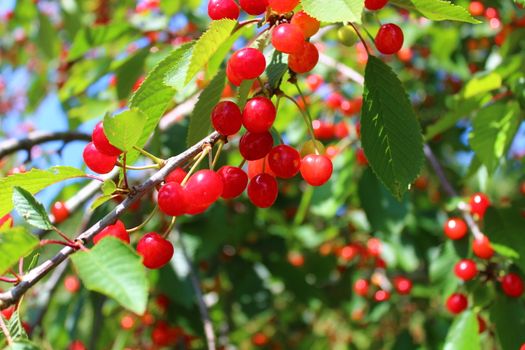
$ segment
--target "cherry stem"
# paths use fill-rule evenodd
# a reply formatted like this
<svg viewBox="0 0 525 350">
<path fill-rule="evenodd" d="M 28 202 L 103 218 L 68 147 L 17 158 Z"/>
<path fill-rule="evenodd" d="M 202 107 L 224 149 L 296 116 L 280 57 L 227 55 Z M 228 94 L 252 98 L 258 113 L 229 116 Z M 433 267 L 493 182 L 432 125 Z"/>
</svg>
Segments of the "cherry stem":
<svg viewBox="0 0 525 350">
<path fill-rule="evenodd" d="M 0 276 L 0 281 L 2 282 L 11 283 L 15 283 L 19 282 L 18 279 L 14 278 L 4 277 L 6 276 Z"/>
<path fill-rule="evenodd" d="M 224 146 L 224 142 L 225 141 L 222 140 L 218 141 L 218 148 L 214 158 L 211 165 L 210 169 L 213 170 L 215 167 L 218 161 L 219 157 L 220 156 Z"/>
<path fill-rule="evenodd" d="M 316 154 L 320 154 L 320 152 L 317 145 L 315 136 L 312 125 L 312 122 L 310 121 L 308 116 L 295 99 L 287 95 L 283 95 L 295 104 L 299 110 L 303 118 L 308 130 L 308 132 L 313 143 Z"/>
<path fill-rule="evenodd" d="M 75 244 L 76 243 L 72 240 L 64 233 L 55 226 L 52 226 L 52 229 L 58 234 L 65 240 L 69 243 L 71 244 Z"/>
<path fill-rule="evenodd" d="M 369 48 L 366 42 L 360 32 L 357 28 L 353 23 L 349 22 L 350 26 L 352 26 L 363 44 L 368 55 L 371 55 Z"/>
<path fill-rule="evenodd" d="M 152 164 L 143 166 L 133 166 L 125 165 L 125 166 L 119 162 L 117 162 L 116 165 L 124 169 L 124 168 L 127 170 L 141 170 L 156 169 L 160 169 L 160 165 L 156 164 Z"/>
<path fill-rule="evenodd" d="M 189 178 L 195 171 L 204 158 L 205 158 L 210 151 L 211 150 L 211 146 L 210 145 L 206 145 L 202 147 L 204 148 L 203 149 L 193 165 L 192 166 L 183 180 L 181 184 L 183 186 L 186 184 Z"/>
<path fill-rule="evenodd" d="M 246 161 L 247 160 L 243 158 L 241 162 L 238 167 L 241 168 L 245 165 Z"/>
<path fill-rule="evenodd" d="M 128 178 L 127 180 L 126 163 L 126 153 L 124 153 L 122 161 L 122 169 L 124 185 L 126 189 L 129 189 Z"/>
<path fill-rule="evenodd" d="M 78 243 L 72 242 L 72 243 L 55 240 L 41 240 L 39 245 L 42 247 L 42 246 L 54 244 L 58 245 L 67 246 L 74 249 L 79 249 L 79 247 Z"/>
<path fill-rule="evenodd" d="M 166 239 L 168 237 L 172 230 L 176 222 L 176 218 L 178 217 L 172 217 L 170 224 L 168 226 L 162 235 L 163 238 Z"/>
<path fill-rule="evenodd" d="M 251 24 L 258 23 L 259 23 L 265 19 L 257 18 L 255 19 L 248 20 L 241 22 L 239 22 L 232 32 L 232 34 L 236 32 L 246 26 Z"/>
<path fill-rule="evenodd" d="M 136 146 L 133 147 L 133 148 L 146 157 L 150 159 L 154 162 L 160 166 L 162 166 L 166 162 L 165 160 L 155 156 L 155 155 L 152 154 L 141 148 Z"/>
<path fill-rule="evenodd" d="M 22 279 L 19 274 L 17 274 L 14 270 L 10 268 L 10 269 L 7 270 L 8 272 L 14 276 L 17 281 L 18 282 L 22 281 Z"/>
<path fill-rule="evenodd" d="M 133 233 L 138 231 L 142 229 L 154 216 L 157 213 L 158 209 L 158 205 L 157 205 L 148 216 L 145 220 L 144 222 L 143 222 L 139 225 L 133 228 L 125 230 L 129 233 Z"/>
</svg>

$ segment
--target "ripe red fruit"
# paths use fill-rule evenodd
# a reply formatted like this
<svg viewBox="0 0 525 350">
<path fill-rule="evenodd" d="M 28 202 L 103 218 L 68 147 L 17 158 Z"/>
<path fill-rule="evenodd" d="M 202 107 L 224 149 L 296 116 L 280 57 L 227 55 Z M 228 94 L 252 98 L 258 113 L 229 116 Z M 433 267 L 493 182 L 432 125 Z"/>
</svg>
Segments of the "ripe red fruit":
<svg viewBox="0 0 525 350">
<path fill-rule="evenodd" d="M 235 20 L 239 18 L 240 12 L 239 6 L 232 0 L 209 0 L 208 5 L 208 14 L 211 19 L 214 20 L 224 19 L 227 18 Z"/>
<path fill-rule="evenodd" d="M 472 279 L 476 276 L 478 272 L 476 264 L 473 260 L 469 259 L 463 259 L 456 263 L 456 264 L 454 268 L 454 271 L 457 277 L 465 281 L 471 280 Z"/>
<path fill-rule="evenodd" d="M 468 301 L 465 295 L 464 295 L 460 293 L 455 293 L 451 295 L 450 295 L 446 302 L 447 309 L 453 314 L 458 314 L 464 311 L 468 306 Z"/>
<path fill-rule="evenodd" d="M 295 53 L 299 53 L 304 47 L 305 37 L 300 27 L 288 23 L 284 23 L 279 25 L 273 29 L 271 41 L 276 50 L 286 53 L 290 54 Z"/>
<path fill-rule="evenodd" d="M 293 148 L 289 146 L 285 145 L 278 145 L 272 149 L 268 155 L 268 163 L 271 169 L 276 175 L 278 177 L 286 179 L 291 178 L 296 175 L 299 171 L 301 162 L 301 158 L 299 152 Z"/>
<path fill-rule="evenodd" d="M 187 173 L 184 169 L 180 168 L 177 168 L 171 172 L 166 176 L 165 181 L 167 183 L 172 182 L 181 184 L 185 177 L 186 177 Z"/>
<path fill-rule="evenodd" d="M 360 296 L 366 296 L 368 293 L 369 287 L 369 283 L 367 280 L 363 279 L 357 279 L 354 284 L 353 289 L 356 294 Z"/>
<path fill-rule="evenodd" d="M 238 87 L 241 85 L 242 81 L 242 79 L 233 72 L 231 66 L 230 61 L 228 61 L 226 68 L 226 74 L 228 79 L 233 85 Z"/>
<path fill-rule="evenodd" d="M 484 235 L 482 237 L 478 239 L 474 239 L 472 246 L 472 247 L 474 254 L 480 258 L 485 259 L 489 259 L 493 256 L 494 252 L 494 251 L 488 238 Z"/>
<path fill-rule="evenodd" d="M 321 140 L 326 140 L 331 139 L 334 137 L 335 131 L 334 125 L 330 122 L 325 121 L 321 120 L 313 120 L 312 125 L 312 126 L 314 133 L 316 139 Z"/>
<path fill-rule="evenodd" d="M 299 4 L 299 0 L 269 0 L 269 5 L 272 10 L 280 14 L 282 14 L 293 11 L 298 4 Z"/>
<path fill-rule="evenodd" d="M 315 91 L 322 85 L 324 81 L 322 76 L 318 74 L 312 74 L 308 76 L 306 80 L 306 83 L 311 91 Z"/>
<path fill-rule="evenodd" d="M 374 300 L 377 302 L 382 302 L 386 301 L 390 299 L 390 293 L 387 291 L 383 290 L 379 290 L 375 292 L 374 296 Z"/>
<path fill-rule="evenodd" d="M 248 176 L 241 168 L 229 166 L 222 166 L 216 173 L 221 177 L 224 187 L 221 197 L 225 199 L 230 199 L 235 198 L 241 195 L 244 191 L 248 183 Z"/>
<path fill-rule="evenodd" d="M 10 320 L 10 319 L 15 311 L 15 306 L 11 306 L 1 311 L 2 315 L 6 320 Z"/>
<path fill-rule="evenodd" d="M 249 100 L 244 108 L 242 115 L 242 123 L 248 131 L 255 133 L 261 133 L 269 130 L 275 121 L 276 115 L 276 109 L 272 101 L 265 97 L 256 97 Z"/>
<path fill-rule="evenodd" d="M 382 9 L 388 2 L 388 0 L 365 0 L 365 8 L 372 11 Z"/>
<path fill-rule="evenodd" d="M 370 255 L 375 257 L 379 257 L 381 253 L 382 244 L 380 240 L 376 238 L 369 238 L 367 242 L 367 251 Z"/>
<path fill-rule="evenodd" d="M 313 186 L 320 186 L 326 183 L 330 179 L 333 170 L 333 166 L 331 161 L 327 156 L 321 155 L 311 154 L 306 156 L 302 159 L 301 164 L 300 171 L 303 178 L 307 183 Z"/>
<path fill-rule="evenodd" d="M 71 275 L 67 276 L 66 276 L 64 280 L 64 286 L 67 291 L 71 293 L 75 293 L 79 291 L 80 289 L 80 282 L 77 276 Z"/>
<path fill-rule="evenodd" d="M 158 347 L 163 347 L 168 346 L 172 342 L 172 338 L 169 326 L 168 325 L 165 321 L 159 321 L 153 328 L 152 332 L 151 333 L 152 342 Z"/>
<path fill-rule="evenodd" d="M 182 215 L 186 213 L 187 206 L 186 191 L 179 183 L 171 182 L 167 183 L 160 188 L 157 199 L 160 210 L 165 214 L 171 216 L 178 216 Z"/>
<path fill-rule="evenodd" d="M 222 195 L 224 186 L 222 179 L 217 173 L 211 170 L 202 170 L 198 171 L 190 177 L 185 187 L 187 203 L 193 202 L 208 206 L 215 202 Z"/>
<path fill-rule="evenodd" d="M 127 330 L 129 330 L 133 328 L 135 324 L 135 319 L 130 315 L 125 315 L 121 318 L 120 323 L 120 325 L 122 329 Z"/>
<path fill-rule="evenodd" d="M 126 230 L 125 226 L 123 222 L 118 219 L 114 225 L 110 225 L 105 228 L 92 239 L 95 245 L 102 239 L 109 236 L 112 236 L 117 238 L 128 244 L 130 243 L 130 238 L 129 234 Z"/>
<path fill-rule="evenodd" d="M 206 211 L 213 203 L 209 204 L 205 203 L 193 202 L 189 202 L 188 204 L 187 202 L 186 214 L 191 215 L 197 215 L 202 213 Z"/>
<path fill-rule="evenodd" d="M 260 15 L 267 11 L 268 4 L 268 0 L 240 0 L 240 5 L 242 9 L 246 12 L 251 15 Z"/>
<path fill-rule="evenodd" d="M 484 14 L 485 8 L 482 2 L 478 1 L 471 1 L 469 5 L 469 12 L 470 12 L 472 16 L 480 16 Z"/>
<path fill-rule="evenodd" d="M 478 314 L 477 318 L 478 324 L 478 333 L 483 333 L 486 329 L 486 323 L 484 319 L 480 316 Z"/>
<path fill-rule="evenodd" d="M 276 179 L 272 176 L 266 173 L 262 173 L 255 176 L 251 179 L 247 190 L 248 196 L 251 202 L 256 206 L 260 208 L 267 208 L 273 205 L 277 198 L 278 192 L 278 185 Z"/>
<path fill-rule="evenodd" d="M 507 295 L 511 297 L 518 298 L 523 294 L 524 290 L 524 286 L 522 278 L 517 274 L 511 272 L 504 276 L 501 281 L 501 285 L 503 292 Z"/>
<path fill-rule="evenodd" d="M 0 218 L 0 227 L 4 226 L 2 225 L 7 225 L 7 227 L 13 228 L 13 219 L 11 215 L 9 214 L 7 214 Z"/>
<path fill-rule="evenodd" d="M 411 280 L 405 277 L 401 276 L 396 276 L 393 281 L 394 287 L 398 293 L 398 294 L 402 295 L 406 295 L 410 294 L 413 285 Z"/>
<path fill-rule="evenodd" d="M 289 54 L 288 64 L 290 69 L 296 73 L 300 74 L 305 73 L 310 71 L 317 65 L 319 58 L 319 53 L 315 45 L 309 42 L 305 42 L 302 50 L 294 54 Z"/>
<path fill-rule="evenodd" d="M 327 106 L 332 109 L 338 109 L 340 108 L 343 101 L 344 101 L 344 97 L 339 93 L 337 92 L 333 92 L 327 97 L 326 102 Z"/>
<path fill-rule="evenodd" d="M 174 251 L 173 245 L 167 240 L 157 233 L 151 232 L 142 237 L 138 242 L 137 249 L 138 254 L 142 256 L 144 266 L 150 269 L 157 269 L 162 267 L 170 261 L 173 255 Z"/>
<path fill-rule="evenodd" d="M 63 202 L 57 201 L 59 202 L 55 202 L 51 208 L 51 214 L 53 215 L 55 224 L 58 224 L 64 221 L 69 217 L 70 213 L 64 202 Z"/>
<path fill-rule="evenodd" d="M 83 342 L 79 340 L 74 340 L 76 341 L 71 342 L 68 347 L 68 350 L 87 350 L 87 348 L 83 343 Z"/>
<path fill-rule="evenodd" d="M 101 152 L 95 147 L 94 143 L 89 143 L 85 148 L 83 152 L 83 157 L 84 161 L 88 168 L 97 173 L 101 174 L 105 174 L 110 172 L 114 167 L 117 160 L 117 156 L 113 156 L 107 155 Z"/>
<path fill-rule="evenodd" d="M 364 149 L 360 148 L 359 147 L 356 151 L 356 160 L 358 165 L 363 166 L 367 166 L 368 164 L 368 160 L 364 152 Z"/>
<path fill-rule="evenodd" d="M 239 149 L 242 156 L 247 160 L 256 160 L 264 157 L 271 151 L 273 144 L 273 139 L 272 135 L 268 132 L 258 133 L 246 132 L 241 138 L 239 142 Z"/>
<path fill-rule="evenodd" d="M 291 24 L 296 26 L 300 28 L 303 32 L 305 38 L 309 38 L 317 33 L 320 27 L 320 22 L 303 11 L 298 11 L 300 12 L 295 13 L 291 20 Z"/>
<path fill-rule="evenodd" d="M 250 179 L 252 178 L 256 175 L 260 173 L 267 173 L 273 176 L 276 176 L 274 172 L 271 169 L 268 163 L 268 158 L 267 156 L 265 157 L 257 160 L 251 161 L 248 162 L 248 178 Z"/>
<path fill-rule="evenodd" d="M 215 130 L 221 134 L 227 136 L 233 135 L 239 131 L 242 125 L 242 117 L 241 112 L 238 106 L 234 102 L 228 101 L 222 101 L 217 104 L 212 111 L 211 116 L 212 123 Z"/>
<path fill-rule="evenodd" d="M 487 209 L 490 205 L 490 201 L 489 199 L 485 194 L 481 193 L 475 193 L 475 194 L 471 196 L 469 201 L 471 213 L 477 215 L 481 218 L 483 218 Z"/>
<path fill-rule="evenodd" d="M 349 244 L 341 248 L 340 252 L 338 254 L 343 260 L 347 261 L 351 261 L 356 257 L 359 255 L 360 251 L 359 246 L 353 244 Z"/>
<path fill-rule="evenodd" d="M 444 231 L 446 236 L 451 239 L 453 240 L 457 240 L 463 238 L 467 233 L 467 226 L 465 222 L 461 219 L 459 218 L 451 218 L 446 221 L 446 222 L 444 226 Z"/>
<path fill-rule="evenodd" d="M 99 122 L 95 127 L 92 134 L 92 139 L 93 143 L 98 151 L 106 155 L 111 156 L 119 156 L 122 152 L 121 150 L 112 145 L 111 145 L 104 132 L 103 127 L 103 123 Z"/>
<path fill-rule="evenodd" d="M 394 24 L 385 24 L 381 26 L 375 38 L 375 44 L 377 49 L 383 54 L 388 55 L 396 53 L 401 49 L 404 41 L 404 36 L 401 28 Z"/>
<path fill-rule="evenodd" d="M 235 52 L 232 56 L 229 61 L 231 72 L 233 74 L 237 77 L 242 80 L 247 80 L 254 79 L 260 76 L 264 71 L 266 67 L 266 61 L 264 56 L 262 52 L 254 48 L 244 48 Z"/>
<path fill-rule="evenodd" d="M 261 332 L 258 332 L 252 336 L 251 340 L 254 346 L 262 347 L 268 344 L 269 340 L 268 336 Z"/>
</svg>

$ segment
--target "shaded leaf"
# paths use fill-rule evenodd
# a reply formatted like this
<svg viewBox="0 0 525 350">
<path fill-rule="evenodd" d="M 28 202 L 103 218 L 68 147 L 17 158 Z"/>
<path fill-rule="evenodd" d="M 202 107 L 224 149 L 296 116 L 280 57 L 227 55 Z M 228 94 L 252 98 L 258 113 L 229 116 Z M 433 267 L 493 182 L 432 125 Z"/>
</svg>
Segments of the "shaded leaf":
<svg viewBox="0 0 525 350">
<path fill-rule="evenodd" d="M 38 246 L 39 241 L 35 236 L 31 234 L 23 227 L 14 227 L 16 228 L 6 229 L 2 228 L 0 232 L 0 273 L 3 273 L 14 264 L 17 263 L 20 258 L 26 256 L 33 251 L 34 248 Z"/>
<path fill-rule="evenodd" d="M 48 230 L 52 229 L 52 224 L 49 219 L 48 215 L 43 205 L 36 200 L 31 193 L 20 187 L 15 186 L 13 189 L 13 202 L 15 209 L 22 218 L 31 225 L 39 229 Z"/>
</svg>

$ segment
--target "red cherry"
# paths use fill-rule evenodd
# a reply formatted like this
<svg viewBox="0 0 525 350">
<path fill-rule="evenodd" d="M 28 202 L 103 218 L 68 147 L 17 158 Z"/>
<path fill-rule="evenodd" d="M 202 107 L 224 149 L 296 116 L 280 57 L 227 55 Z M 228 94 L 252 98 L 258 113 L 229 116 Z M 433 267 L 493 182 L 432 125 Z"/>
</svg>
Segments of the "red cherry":
<svg viewBox="0 0 525 350">
<path fill-rule="evenodd" d="M 230 19 L 237 20 L 240 14 L 240 10 L 238 5 L 232 0 L 210 0 L 208 3 L 208 13 L 209 17 L 213 20 L 225 19 L 226 18 Z"/>
<path fill-rule="evenodd" d="M 209 204 L 206 203 L 190 202 L 188 204 L 187 202 L 186 214 L 191 215 L 197 215 L 205 212 L 213 203 Z"/>
<path fill-rule="evenodd" d="M 356 294 L 360 296 L 366 296 L 368 293 L 369 287 L 369 283 L 367 280 L 363 279 L 357 279 L 354 284 L 353 289 Z"/>
<path fill-rule="evenodd" d="M 493 256 L 494 252 L 494 251 L 488 238 L 484 235 L 482 237 L 478 239 L 474 239 L 472 246 L 472 247 L 474 254 L 480 258 L 485 259 L 489 259 Z"/>
<path fill-rule="evenodd" d="M 264 71 L 266 67 L 266 61 L 264 56 L 262 52 L 254 48 L 243 48 L 243 49 L 236 51 L 232 56 L 229 61 L 231 72 L 237 77 L 242 80 L 247 80 L 254 79 L 260 76 Z"/>
<path fill-rule="evenodd" d="M 225 199 L 230 199 L 235 198 L 241 195 L 244 191 L 248 183 L 248 176 L 241 168 L 229 166 L 223 166 L 216 172 L 221 178 L 224 185 L 224 189 L 221 197 Z"/>
<path fill-rule="evenodd" d="M 88 168 L 97 173 L 101 174 L 105 174 L 111 172 L 115 165 L 117 160 L 117 156 L 110 156 L 102 153 L 97 149 L 93 143 L 89 143 L 85 148 L 83 152 L 83 157 L 84 161 Z"/>
<path fill-rule="evenodd" d="M 349 128 L 347 125 L 344 121 L 343 121 L 336 123 L 334 126 L 334 134 L 337 139 L 342 139 L 348 136 L 349 136 L 350 130 L 349 132 Z"/>
<path fill-rule="evenodd" d="M 405 277 L 401 276 L 396 276 L 393 281 L 394 287 L 398 293 L 398 294 L 403 295 L 407 295 L 411 292 L 413 285 L 411 280 Z"/>
<path fill-rule="evenodd" d="M 13 219 L 11 215 L 10 214 L 6 214 L 6 215 L 0 218 L 0 227 L 7 225 L 7 227 L 12 228 L 13 226 Z"/>
<path fill-rule="evenodd" d="M 255 133 L 261 133 L 269 130 L 275 121 L 276 115 L 276 109 L 272 101 L 265 97 L 256 97 L 249 100 L 244 108 L 242 115 L 242 123 L 248 131 Z"/>
<path fill-rule="evenodd" d="M 375 38 L 375 44 L 377 49 L 383 54 L 388 55 L 396 53 L 402 48 L 404 37 L 403 33 L 400 27 L 394 24 L 385 24 L 381 26 Z"/>
<path fill-rule="evenodd" d="M 275 174 L 270 167 L 268 163 L 268 156 L 252 161 L 248 161 L 248 178 L 251 179 L 256 175 L 260 173 L 267 173 L 275 177 L 276 176 Z"/>
<path fill-rule="evenodd" d="M 233 72 L 231 66 L 230 61 L 228 61 L 226 68 L 226 74 L 228 79 L 233 85 L 238 87 L 241 85 L 242 81 L 242 79 Z"/>
<path fill-rule="evenodd" d="M 478 333 L 483 333 L 486 329 L 486 323 L 484 319 L 481 316 L 477 315 L 478 327 Z"/>
<path fill-rule="evenodd" d="M 177 168 L 171 172 L 166 176 L 165 181 L 167 183 L 172 182 L 181 184 L 185 177 L 186 177 L 187 173 L 184 169 L 180 168 Z"/>
<path fill-rule="evenodd" d="M 469 201 L 471 213 L 477 215 L 481 218 L 483 218 L 487 209 L 490 205 L 491 204 L 489 199 L 485 194 L 481 193 L 474 193 L 476 194 L 472 195 Z"/>
<path fill-rule="evenodd" d="M 242 136 L 239 142 L 239 149 L 242 156 L 247 160 L 256 160 L 264 157 L 271 151 L 273 144 L 273 137 L 269 132 L 257 133 L 246 132 L 246 134 Z"/>
<path fill-rule="evenodd" d="M 461 259 L 455 266 L 454 271 L 457 277 L 465 281 L 471 280 L 472 279 L 476 276 L 478 272 L 476 264 L 473 260 L 469 259 Z"/>
<path fill-rule="evenodd" d="M 105 228 L 92 239 L 95 245 L 102 239 L 109 236 L 112 236 L 117 238 L 128 244 L 130 243 L 130 238 L 129 234 L 126 230 L 125 226 L 123 222 L 118 219 L 114 225 L 110 225 Z"/>
<path fill-rule="evenodd" d="M 369 238 L 367 242 L 367 251 L 370 255 L 375 257 L 379 257 L 381 253 L 382 244 L 380 240 L 376 238 Z"/>
<path fill-rule="evenodd" d="M 6 320 L 10 320 L 10 319 L 15 311 L 15 306 L 11 306 L 1 311 L 2 315 Z"/>
<path fill-rule="evenodd" d="M 99 122 L 95 127 L 92 134 L 92 139 L 93 143 L 98 151 L 106 155 L 111 156 L 119 156 L 122 152 L 121 150 L 111 145 L 104 132 L 103 127 L 103 123 Z"/>
<path fill-rule="evenodd" d="M 334 136 L 335 131 L 334 126 L 332 123 L 321 120 L 313 120 L 312 125 L 312 126 L 314 133 L 315 138 L 319 140 L 328 140 L 333 138 Z"/>
<path fill-rule="evenodd" d="M 485 12 L 485 8 L 482 2 L 478 1 L 471 1 L 469 5 L 469 12 L 470 12 L 472 16 L 481 16 Z"/>
<path fill-rule="evenodd" d="M 83 343 L 83 342 L 79 340 L 74 340 L 76 341 L 71 342 L 68 347 L 68 350 L 87 350 L 87 348 Z"/>
<path fill-rule="evenodd" d="M 390 299 L 390 293 L 387 291 L 383 290 L 379 290 L 375 292 L 374 296 L 374 300 L 377 302 L 382 302 L 386 301 Z"/>
<path fill-rule="evenodd" d="M 58 224 L 64 221 L 69 218 L 70 213 L 68 208 L 66 207 L 64 202 L 63 202 L 57 201 L 59 202 L 55 202 L 51 208 L 51 214 L 53 215 L 55 224 Z"/>
<path fill-rule="evenodd" d="M 162 267 L 170 261 L 173 255 L 174 251 L 173 245 L 167 240 L 157 233 L 151 232 L 142 237 L 138 242 L 137 249 L 138 254 L 142 256 L 144 266 L 150 269 L 157 269 Z"/>
<path fill-rule="evenodd" d="M 451 295 L 450 295 L 446 302 L 447 309 L 453 314 L 458 314 L 464 311 L 468 306 L 468 301 L 465 295 L 464 295 L 460 293 L 455 293 Z"/>
<path fill-rule="evenodd" d="M 359 147 L 356 151 L 356 160 L 358 165 L 363 166 L 367 166 L 368 164 L 368 160 L 364 152 L 364 149 L 360 148 Z"/>
<path fill-rule="evenodd" d="M 157 199 L 160 210 L 165 214 L 171 216 L 180 216 L 186 213 L 187 206 L 186 191 L 179 183 L 171 182 L 167 183 L 160 188 Z"/>
<path fill-rule="evenodd" d="M 271 41 L 276 50 L 289 54 L 294 53 L 298 53 L 304 49 L 304 45 L 305 39 L 304 35 L 300 27 L 291 24 L 285 23 L 279 25 L 273 29 Z"/>
<path fill-rule="evenodd" d="M 217 173 L 211 170 L 200 170 L 191 176 L 185 186 L 187 202 L 193 202 L 205 205 L 209 205 L 213 203 L 222 195 L 224 186 L 222 179 Z"/>
<path fill-rule="evenodd" d="M 289 54 L 288 64 L 290 69 L 295 72 L 299 74 L 309 72 L 317 65 L 319 58 L 319 53 L 315 45 L 309 42 L 305 42 L 302 50 L 294 54 Z"/>
<path fill-rule="evenodd" d="M 518 298 L 523 294 L 524 290 L 524 286 L 522 278 L 517 274 L 511 272 L 504 276 L 501 281 L 501 285 L 503 292 L 507 295 L 511 297 Z"/>
<path fill-rule="evenodd" d="M 446 222 L 444 226 L 444 231 L 446 236 L 451 239 L 454 240 L 458 240 L 462 238 L 466 235 L 468 230 L 465 221 L 459 218 L 451 218 L 446 221 Z"/>
<path fill-rule="evenodd" d="M 293 11 L 298 4 L 299 4 L 300 0 L 269 0 L 269 5 L 272 10 L 280 14 L 282 14 Z"/>
<path fill-rule="evenodd" d="M 214 129 L 221 134 L 227 136 L 236 134 L 240 129 L 242 125 L 242 117 L 241 112 L 238 106 L 234 102 L 228 101 L 222 101 L 217 104 L 214 108 L 211 114 L 211 118 Z"/>
<path fill-rule="evenodd" d="M 301 157 L 298 151 L 291 147 L 286 145 L 278 145 L 272 149 L 268 155 L 268 163 L 271 169 L 276 175 L 278 177 L 286 179 L 291 178 L 296 175 L 299 171 L 301 162 Z"/>
<path fill-rule="evenodd" d="M 337 92 L 333 92 L 327 97 L 326 102 L 327 106 L 331 109 L 338 109 L 340 108 L 343 101 L 344 101 L 344 97 L 339 93 Z"/>
<path fill-rule="evenodd" d="M 338 255 L 344 260 L 347 261 L 351 261 L 359 255 L 360 251 L 359 246 L 357 246 L 353 244 L 349 244 L 349 245 L 344 246 L 340 251 Z"/>
<path fill-rule="evenodd" d="M 125 315 L 121 318 L 120 323 L 120 325 L 123 330 L 129 330 L 133 328 L 135 324 L 135 319 L 130 315 Z"/>
<path fill-rule="evenodd" d="M 381 9 L 388 3 L 388 0 L 365 0 L 365 5 L 366 9 L 373 11 Z"/>
<path fill-rule="evenodd" d="M 306 83 L 311 91 L 316 91 L 323 83 L 324 82 L 323 77 L 318 74 L 312 74 L 308 76 L 306 80 Z"/>
<path fill-rule="evenodd" d="M 330 179 L 333 170 L 333 166 L 331 161 L 327 156 L 321 155 L 311 154 L 306 156 L 302 159 L 301 164 L 300 171 L 303 178 L 307 183 L 313 186 L 320 186 L 326 183 Z"/>
<path fill-rule="evenodd" d="M 269 340 L 268 336 L 261 332 L 258 332 L 252 336 L 251 340 L 254 346 L 262 347 L 268 344 Z"/>
<path fill-rule="evenodd" d="M 256 206 L 260 208 L 267 208 L 273 205 L 277 198 L 278 192 L 278 185 L 275 177 L 265 173 L 262 173 L 255 176 L 250 180 L 247 191 L 250 201 Z"/>
<path fill-rule="evenodd" d="M 79 291 L 81 286 L 80 281 L 77 276 L 71 275 L 65 277 L 64 282 L 64 286 L 67 291 L 73 294 Z"/>
<path fill-rule="evenodd" d="M 268 4 L 268 0 L 240 0 L 240 5 L 242 9 L 246 12 L 251 15 L 255 15 L 255 16 L 263 14 L 267 10 Z"/>
<path fill-rule="evenodd" d="M 295 13 L 291 20 L 291 24 L 299 27 L 303 32 L 305 38 L 309 38 L 317 33 L 320 28 L 320 22 L 303 11 L 298 11 L 300 12 Z"/>
<path fill-rule="evenodd" d="M 168 324 L 164 321 L 159 321 L 153 328 L 151 335 L 152 341 L 156 346 L 160 347 L 164 347 L 170 345 L 172 338 L 170 332 L 170 330 Z"/>
</svg>

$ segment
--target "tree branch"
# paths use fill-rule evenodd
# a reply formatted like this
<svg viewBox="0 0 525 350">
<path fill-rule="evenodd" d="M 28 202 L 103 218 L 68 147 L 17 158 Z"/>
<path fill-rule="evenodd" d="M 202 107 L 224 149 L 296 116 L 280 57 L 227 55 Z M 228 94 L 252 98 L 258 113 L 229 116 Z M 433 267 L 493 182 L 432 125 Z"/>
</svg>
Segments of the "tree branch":
<svg viewBox="0 0 525 350">
<path fill-rule="evenodd" d="M 21 150 L 25 150 L 30 152 L 31 148 L 37 145 L 53 141 L 62 141 L 66 142 L 77 141 L 91 141 L 91 136 L 87 134 L 76 132 L 47 132 L 37 131 L 30 133 L 25 139 L 9 139 L 0 143 L 0 159 L 8 155 Z"/>
<path fill-rule="evenodd" d="M 83 243 L 89 242 L 92 238 L 106 227 L 114 223 L 121 214 L 146 193 L 154 189 L 157 184 L 161 183 L 168 174 L 177 167 L 190 160 L 201 151 L 202 147 L 206 144 L 215 144 L 221 137 L 218 133 L 214 132 L 184 152 L 174 157 L 168 159 L 164 167 L 153 175 L 141 185 L 133 188 L 129 196 L 102 219 L 96 223 L 87 230 L 80 234 L 76 239 Z M 70 247 L 64 247 L 54 256 L 30 271 L 22 277 L 22 281 L 17 285 L 9 290 L 0 294 L 0 309 L 4 309 L 15 303 L 34 285 L 77 250 Z"/>
</svg>

